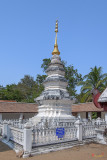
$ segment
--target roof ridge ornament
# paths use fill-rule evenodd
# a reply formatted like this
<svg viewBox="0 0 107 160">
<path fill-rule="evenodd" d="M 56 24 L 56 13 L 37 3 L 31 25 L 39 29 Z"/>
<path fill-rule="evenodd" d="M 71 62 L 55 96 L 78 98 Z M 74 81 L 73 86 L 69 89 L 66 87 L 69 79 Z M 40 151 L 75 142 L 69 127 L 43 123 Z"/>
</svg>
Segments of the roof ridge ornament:
<svg viewBox="0 0 107 160">
<path fill-rule="evenodd" d="M 59 55 L 60 55 L 60 53 L 58 49 L 57 40 L 58 27 L 58 20 L 56 20 L 55 32 L 56 32 L 55 42 L 54 49 L 52 53 L 52 55 L 56 55 L 54 54 Z"/>
</svg>

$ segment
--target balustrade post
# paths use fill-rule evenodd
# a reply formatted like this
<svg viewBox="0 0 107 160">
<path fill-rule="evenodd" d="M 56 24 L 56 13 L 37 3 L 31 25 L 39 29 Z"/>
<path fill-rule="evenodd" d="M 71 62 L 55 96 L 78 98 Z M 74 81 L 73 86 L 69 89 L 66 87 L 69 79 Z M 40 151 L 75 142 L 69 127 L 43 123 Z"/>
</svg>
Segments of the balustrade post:
<svg viewBox="0 0 107 160">
<path fill-rule="evenodd" d="M 78 141 L 82 141 L 82 133 L 83 135 L 82 130 L 82 124 L 81 120 L 77 120 L 75 123 L 75 125 L 77 128 L 77 135 Z"/>
<path fill-rule="evenodd" d="M 26 124 L 24 127 L 24 146 L 23 147 L 24 151 L 30 152 L 32 148 L 32 126 L 30 124 Z"/>
<path fill-rule="evenodd" d="M 7 138 L 8 132 L 8 124 L 6 120 L 4 120 L 3 125 L 3 137 L 6 138 Z"/>
<path fill-rule="evenodd" d="M 7 141 L 9 141 L 10 137 L 10 129 L 11 123 L 10 120 L 7 126 Z"/>
<path fill-rule="evenodd" d="M 81 114 L 79 112 L 77 115 L 80 120 L 81 118 Z"/>
<path fill-rule="evenodd" d="M 107 112 L 105 112 L 105 119 L 107 125 Z"/>
</svg>

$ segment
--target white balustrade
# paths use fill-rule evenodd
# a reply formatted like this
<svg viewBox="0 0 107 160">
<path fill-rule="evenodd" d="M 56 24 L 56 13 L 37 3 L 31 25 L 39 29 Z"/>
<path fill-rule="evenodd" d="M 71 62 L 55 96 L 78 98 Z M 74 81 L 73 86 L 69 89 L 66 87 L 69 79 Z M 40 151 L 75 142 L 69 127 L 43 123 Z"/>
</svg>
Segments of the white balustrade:
<svg viewBox="0 0 107 160">
<path fill-rule="evenodd" d="M 17 143 L 21 145 L 23 145 L 24 135 L 23 129 L 15 128 L 10 126 L 10 140 L 12 140 L 12 141 Z"/>
<path fill-rule="evenodd" d="M 58 138 L 58 136 L 56 134 L 56 128 L 42 129 L 34 129 L 33 131 L 32 138 L 32 142 L 33 146 L 43 145 L 48 144 L 58 143 L 68 141 L 72 141 L 77 139 L 77 129 L 74 125 L 73 127 L 64 127 L 65 131 L 65 133 L 63 137 L 62 138 Z"/>
<path fill-rule="evenodd" d="M 30 148 L 42 145 L 53 144 L 71 141 L 78 140 L 78 141 L 82 141 L 82 139 L 85 139 L 92 138 L 96 137 L 96 128 L 99 128 L 103 130 L 106 128 L 107 128 L 107 125 L 105 121 L 98 118 L 97 120 L 87 121 L 83 120 L 85 121 L 78 120 L 75 123 L 71 122 L 57 121 L 50 121 L 52 120 L 43 121 L 33 128 L 31 124 L 26 129 L 23 124 L 29 120 L 25 120 L 24 122 L 19 122 L 19 120 L 9 120 L 1 121 L 0 124 L 0 135 L 1 135 L 8 140 L 10 140 L 17 144 L 22 145 L 26 152 L 27 150 L 28 152 L 29 148 Z M 63 128 L 64 130 L 64 134 L 62 137 L 58 137 L 58 136 L 56 133 L 56 129 L 60 128 L 58 129 Z"/>
<path fill-rule="evenodd" d="M 89 138 L 96 137 L 95 126 L 91 124 L 86 124 L 88 125 L 83 125 L 83 134 L 82 132 L 83 139 Z"/>
</svg>

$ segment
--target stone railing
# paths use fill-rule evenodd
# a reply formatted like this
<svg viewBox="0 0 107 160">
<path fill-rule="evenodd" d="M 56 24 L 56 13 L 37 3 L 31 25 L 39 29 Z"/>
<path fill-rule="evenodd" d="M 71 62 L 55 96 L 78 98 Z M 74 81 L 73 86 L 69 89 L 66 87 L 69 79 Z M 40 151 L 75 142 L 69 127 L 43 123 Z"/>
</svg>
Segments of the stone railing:
<svg viewBox="0 0 107 160">
<path fill-rule="evenodd" d="M 35 129 L 33 130 L 32 139 L 32 144 L 34 148 L 34 146 L 43 145 L 57 143 L 65 142 L 66 141 L 70 141 L 77 140 L 77 128 L 74 126 L 70 127 L 58 128 L 42 129 Z M 57 135 L 57 132 L 63 132 L 61 137 Z"/>
<path fill-rule="evenodd" d="M 18 144 L 23 146 L 24 144 L 24 124 L 22 123 L 18 120 L 5 120 L 1 122 L 0 125 L 0 136 L 1 134 L 3 138 L 7 140 L 5 141 L 11 141 Z"/>
<path fill-rule="evenodd" d="M 92 123 L 95 127 L 96 128 L 100 128 L 104 129 L 107 128 L 107 122 L 106 121 L 101 119 L 102 118 L 97 118 L 95 121 L 94 119 L 91 121 Z"/>
<path fill-rule="evenodd" d="M 95 125 L 92 125 L 92 123 L 88 123 L 90 124 L 83 125 L 82 128 L 82 135 L 83 139 L 89 138 L 96 137 Z"/>
<path fill-rule="evenodd" d="M 105 128 L 107 128 L 107 126 L 106 122 L 102 120 L 100 121 L 99 119 L 91 121 L 87 121 L 76 120 L 76 122 L 66 122 L 58 120 L 51 120 L 53 119 L 45 120 L 43 119 L 42 121 L 35 126 L 32 126 L 32 122 L 31 124 L 30 122 L 25 124 L 15 120 L 16 121 L 4 121 L 0 123 L 0 133 L 6 141 L 11 141 L 14 143 L 16 143 L 22 146 L 23 150 L 28 152 L 32 150 L 32 146 L 34 148 L 38 146 L 52 144 L 58 144 L 64 142 L 82 141 L 91 138 L 99 138 L 98 133 L 97 134 L 100 125 L 100 130 L 104 131 Z"/>
<path fill-rule="evenodd" d="M 25 120 L 20 121 L 20 119 L 16 119 L 14 120 L 5 120 L 0 122 L 0 124 L 4 125 L 3 124 L 5 123 L 9 125 L 10 125 L 15 128 L 24 129 L 24 123 L 25 125 L 28 121 L 28 119 L 23 119 Z"/>
<path fill-rule="evenodd" d="M 29 126 L 27 129 L 26 126 L 27 125 L 17 122 L 19 121 L 14 120 L 16 121 L 10 121 L 10 120 L 8 121 L 4 120 L 1 125 L 1 122 L 0 125 L 0 129 L 2 129 L 2 137 L 5 141 L 6 139 L 6 143 L 8 142 L 12 142 L 12 144 L 15 144 L 14 143 L 18 145 L 23 149 L 26 150 L 26 148 L 30 148 L 27 146 L 30 146 L 31 149 L 31 145 L 29 145 L 31 143 L 28 141 L 32 141 L 30 139 L 30 135 L 32 135 L 32 130 L 31 126 L 29 130 Z M 13 148 L 16 146 L 17 145 L 13 145 Z M 30 133 L 29 135 L 29 131 L 30 129 Z"/>
<path fill-rule="evenodd" d="M 9 140 L 10 140 L 23 146 L 24 138 L 24 130 L 22 129 L 17 128 L 10 126 L 9 128 L 10 132 L 9 130 L 10 134 L 9 132 L 10 136 L 9 134 Z"/>
</svg>

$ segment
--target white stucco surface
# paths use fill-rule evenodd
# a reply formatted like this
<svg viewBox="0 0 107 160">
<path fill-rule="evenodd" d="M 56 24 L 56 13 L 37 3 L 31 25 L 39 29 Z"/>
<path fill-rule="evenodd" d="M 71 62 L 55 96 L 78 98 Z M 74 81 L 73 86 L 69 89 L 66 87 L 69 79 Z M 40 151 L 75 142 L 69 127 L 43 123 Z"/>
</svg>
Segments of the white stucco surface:
<svg viewBox="0 0 107 160">
<path fill-rule="evenodd" d="M 106 88 L 99 98 L 98 101 L 99 102 L 107 102 L 107 88 Z"/>
</svg>

